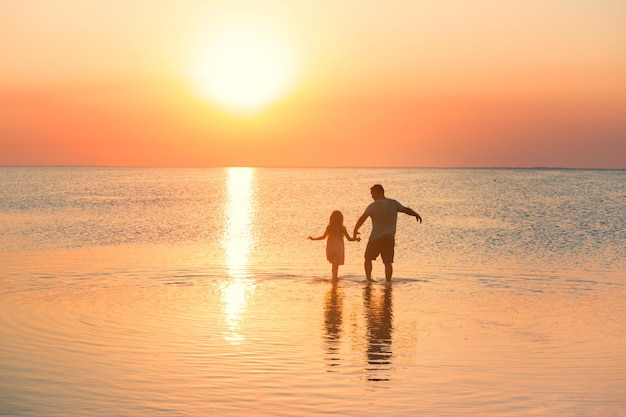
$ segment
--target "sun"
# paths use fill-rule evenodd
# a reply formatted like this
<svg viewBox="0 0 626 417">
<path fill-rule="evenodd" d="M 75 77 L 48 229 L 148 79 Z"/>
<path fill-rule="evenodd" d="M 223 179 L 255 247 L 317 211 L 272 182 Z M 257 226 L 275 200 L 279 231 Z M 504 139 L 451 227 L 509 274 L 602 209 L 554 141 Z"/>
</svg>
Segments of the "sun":
<svg viewBox="0 0 626 417">
<path fill-rule="evenodd" d="M 198 37 L 192 48 L 187 71 L 188 76 L 198 93 L 218 107 L 236 113 L 251 113 L 259 111 L 271 105 L 291 92 L 295 85 L 297 76 L 297 68 L 295 54 L 286 37 L 280 35 L 271 28 L 249 22 L 231 22 L 215 28 L 210 32 Z"/>
</svg>

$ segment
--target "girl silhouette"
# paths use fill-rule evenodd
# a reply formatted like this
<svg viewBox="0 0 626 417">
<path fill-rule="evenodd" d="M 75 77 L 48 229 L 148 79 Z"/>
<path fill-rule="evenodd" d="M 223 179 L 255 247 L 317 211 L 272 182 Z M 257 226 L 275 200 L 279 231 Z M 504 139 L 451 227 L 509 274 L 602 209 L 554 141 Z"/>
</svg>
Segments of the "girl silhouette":
<svg viewBox="0 0 626 417">
<path fill-rule="evenodd" d="M 337 280 L 339 266 L 344 264 L 344 260 L 345 254 L 343 237 L 345 236 L 348 241 L 360 241 L 359 237 L 354 237 L 349 236 L 346 228 L 343 223 L 343 215 L 341 211 L 335 210 L 331 214 L 328 226 L 327 226 L 324 234 L 318 237 L 308 237 L 309 240 L 322 240 L 327 238 L 326 253 L 327 260 L 332 264 L 332 276 L 333 280 Z"/>
</svg>

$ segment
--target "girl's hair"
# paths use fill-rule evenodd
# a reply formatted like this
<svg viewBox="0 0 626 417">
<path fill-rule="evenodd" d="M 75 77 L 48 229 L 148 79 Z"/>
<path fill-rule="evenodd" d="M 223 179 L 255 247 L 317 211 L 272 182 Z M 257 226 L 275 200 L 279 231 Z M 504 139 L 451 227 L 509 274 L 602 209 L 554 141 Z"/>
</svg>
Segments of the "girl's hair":
<svg viewBox="0 0 626 417">
<path fill-rule="evenodd" d="M 327 230 L 329 233 L 338 234 L 342 234 L 344 226 L 343 223 L 343 215 L 341 211 L 335 210 L 331 214 Z"/>
</svg>

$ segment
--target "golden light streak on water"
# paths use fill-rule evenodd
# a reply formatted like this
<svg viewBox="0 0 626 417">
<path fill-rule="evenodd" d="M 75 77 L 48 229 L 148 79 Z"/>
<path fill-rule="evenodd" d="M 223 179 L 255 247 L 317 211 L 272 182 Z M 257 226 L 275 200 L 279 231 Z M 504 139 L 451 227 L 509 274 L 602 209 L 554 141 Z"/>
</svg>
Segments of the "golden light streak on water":
<svg viewBox="0 0 626 417">
<path fill-rule="evenodd" d="M 252 231 L 252 222 L 255 211 L 254 180 L 255 170 L 251 168 L 234 167 L 227 170 L 227 195 L 228 201 L 225 207 L 224 215 L 226 226 L 221 245 L 225 248 L 227 266 L 230 278 L 222 283 L 221 290 L 223 309 L 229 332 L 226 336 L 226 340 L 236 343 L 243 341 L 239 328 L 250 297 L 254 290 L 254 283 L 249 277 L 249 256 L 254 243 L 254 237 Z"/>
</svg>

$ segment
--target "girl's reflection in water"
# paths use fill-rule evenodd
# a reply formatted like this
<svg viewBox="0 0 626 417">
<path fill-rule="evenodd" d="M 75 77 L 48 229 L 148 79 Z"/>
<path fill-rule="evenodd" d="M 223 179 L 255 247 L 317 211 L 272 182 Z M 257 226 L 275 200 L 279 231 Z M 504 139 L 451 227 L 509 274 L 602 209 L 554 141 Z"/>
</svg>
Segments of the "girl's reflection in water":
<svg viewBox="0 0 626 417">
<path fill-rule="evenodd" d="M 330 288 L 326 296 L 324 313 L 325 333 L 325 338 L 327 354 L 327 358 L 331 367 L 339 365 L 339 355 L 341 337 L 342 323 L 343 292 L 338 289 L 338 280 L 333 280 Z"/>
</svg>

